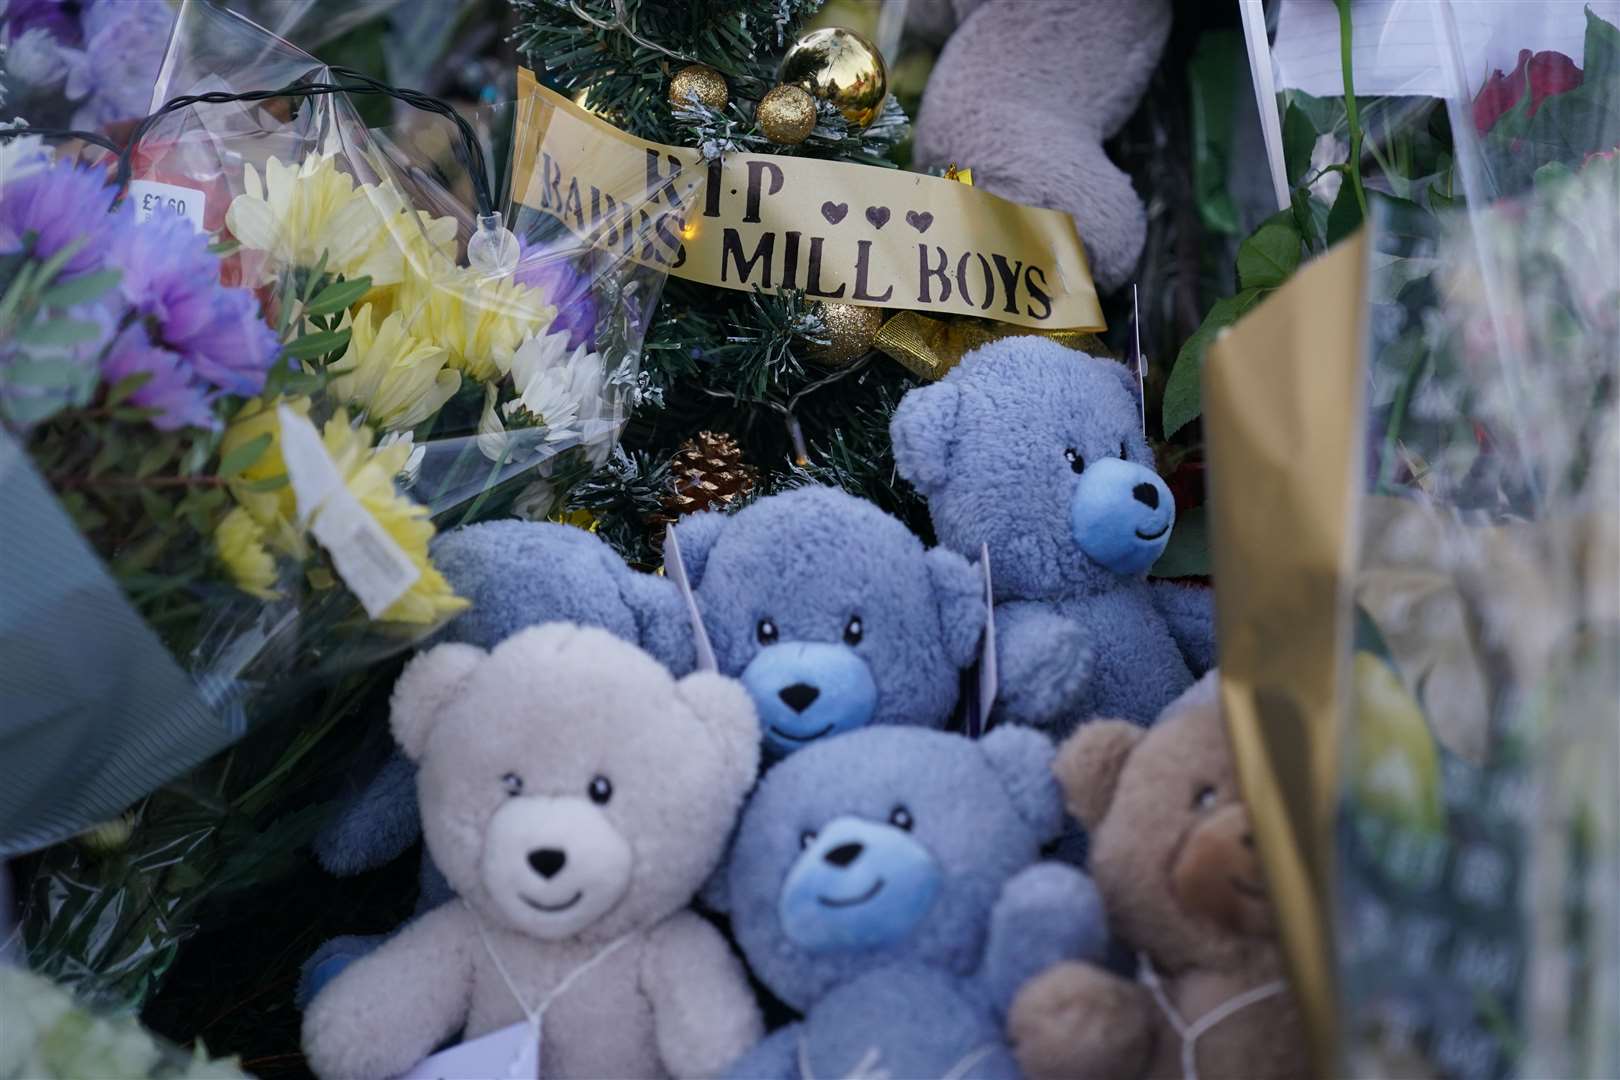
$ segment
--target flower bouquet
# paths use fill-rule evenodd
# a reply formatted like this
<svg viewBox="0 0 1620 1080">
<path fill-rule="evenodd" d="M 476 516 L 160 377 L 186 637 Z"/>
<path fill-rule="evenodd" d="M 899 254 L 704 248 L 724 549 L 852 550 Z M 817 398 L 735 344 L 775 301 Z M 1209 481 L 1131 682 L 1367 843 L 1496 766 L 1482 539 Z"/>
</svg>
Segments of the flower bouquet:
<svg viewBox="0 0 1620 1080">
<path fill-rule="evenodd" d="M 3 527 L 20 537 L 0 592 L 8 597 L 3 694 L 28 704 L 0 722 L 0 854 L 31 850 L 101 825 L 30 860 L 23 930 L 31 965 L 94 996 L 136 1004 L 157 984 L 205 899 L 273 876 L 319 821 L 322 797 L 373 731 L 343 722 L 388 684 L 394 658 L 465 606 L 432 563 L 436 530 L 511 512 L 548 513 L 554 494 L 608 458 L 638 394 L 639 344 L 664 274 L 533 223 L 513 237 L 497 212 L 470 213 L 384 136 L 367 131 L 335 85 L 366 92 L 379 84 L 347 80 L 241 19 L 204 4 L 182 7 L 158 92 L 165 104 L 125 154 L 131 181 L 122 201 L 106 170 L 57 159 L 27 137 L 8 142 L 0 227 L 0 477 L 23 490 L 22 512 Z"/>
</svg>

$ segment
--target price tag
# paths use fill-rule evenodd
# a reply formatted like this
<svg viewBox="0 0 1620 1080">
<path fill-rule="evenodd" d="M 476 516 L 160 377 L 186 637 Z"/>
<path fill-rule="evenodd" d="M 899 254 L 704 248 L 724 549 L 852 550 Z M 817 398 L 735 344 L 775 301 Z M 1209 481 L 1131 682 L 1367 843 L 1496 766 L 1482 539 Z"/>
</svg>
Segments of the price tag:
<svg viewBox="0 0 1620 1080">
<path fill-rule="evenodd" d="M 538 1029 L 525 1020 L 518 1023 L 444 1050 L 427 1058 L 401 1076 L 397 1080 L 462 1080 L 475 1077 L 496 1080 L 538 1080 L 540 1044 Z"/>
<path fill-rule="evenodd" d="M 417 581 L 422 572 L 346 487 L 312 422 L 283 404 L 278 412 L 281 428 L 281 447 L 289 482 L 295 494 L 299 516 L 331 556 L 337 573 L 373 618 L 377 618 Z"/>
<path fill-rule="evenodd" d="M 204 224 L 205 193 L 192 188 L 150 180 L 134 180 L 129 183 L 128 201 L 133 205 L 137 221 L 145 222 L 155 214 L 162 212 L 177 214 L 188 219 L 199 232 L 206 232 Z"/>
</svg>

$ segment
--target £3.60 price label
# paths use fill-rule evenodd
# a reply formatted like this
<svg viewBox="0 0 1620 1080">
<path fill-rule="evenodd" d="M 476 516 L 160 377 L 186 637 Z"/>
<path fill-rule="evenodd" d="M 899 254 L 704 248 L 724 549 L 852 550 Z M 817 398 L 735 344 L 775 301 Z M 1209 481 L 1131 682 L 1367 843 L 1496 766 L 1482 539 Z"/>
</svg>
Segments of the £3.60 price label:
<svg viewBox="0 0 1620 1080">
<path fill-rule="evenodd" d="M 198 231 L 205 231 L 204 218 L 205 193 L 192 188 L 149 180 L 135 180 L 130 182 L 128 199 L 134 208 L 137 220 L 143 222 L 158 213 L 177 214 L 188 219 Z"/>
</svg>

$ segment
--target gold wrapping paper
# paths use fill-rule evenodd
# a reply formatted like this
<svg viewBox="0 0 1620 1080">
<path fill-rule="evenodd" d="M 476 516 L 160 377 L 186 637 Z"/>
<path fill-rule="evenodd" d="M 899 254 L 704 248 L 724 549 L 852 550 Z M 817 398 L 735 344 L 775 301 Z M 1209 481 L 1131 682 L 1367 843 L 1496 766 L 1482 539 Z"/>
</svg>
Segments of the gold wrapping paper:
<svg viewBox="0 0 1620 1080">
<path fill-rule="evenodd" d="M 1036 329 L 1063 328 L 1102 330 L 1106 326 L 1076 223 L 1062 212 L 1018 205 L 954 179 L 803 157 L 731 153 L 710 164 L 695 149 L 657 144 L 628 135 L 537 83 L 530 72 L 519 70 L 512 197 L 522 207 L 551 217 L 594 246 L 685 279 L 742 291 L 799 289 L 812 298 L 881 308 L 984 317 Z"/>
<path fill-rule="evenodd" d="M 1352 571 L 1362 479 L 1362 354 L 1366 241 L 1360 233 L 1310 265 L 1211 345 L 1203 376 L 1204 421 L 1210 472 L 1210 512 L 1223 708 L 1279 922 L 1279 931 L 1312 1045 L 1316 1076 L 1339 1075 L 1330 900 L 1339 725 L 1347 690 L 1338 652 L 1350 629 L 1349 590 L 1340 587 Z"/>
</svg>

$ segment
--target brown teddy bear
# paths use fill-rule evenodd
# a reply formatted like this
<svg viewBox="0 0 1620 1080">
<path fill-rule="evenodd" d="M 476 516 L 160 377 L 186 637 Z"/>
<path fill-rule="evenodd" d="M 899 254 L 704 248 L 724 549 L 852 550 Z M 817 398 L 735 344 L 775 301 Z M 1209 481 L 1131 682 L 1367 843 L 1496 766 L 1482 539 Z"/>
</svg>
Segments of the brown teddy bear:
<svg viewBox="0 0 1620 1080">
<path fill-rule="evenodd" d="M 1110 719 L 1088 722 L 1064 743 L 1053 766 L 1072 812 L 1091 833 L 1091 869 L 1114 931 L 1139 954 L 1140 975 L 1135 983 L 1092 964 L 1072 962 L 1050 969 L 1022 988 L 1009 1014 L 1009 1032 L 1019 1062 L 1029 1077 L 1268 1080 L 1306 1075 L 1308 1064 L 1299 1011 L 1284 979 L 1274 921 L 1220 713 L 1213 671 L 1166 708 L 1152 729 Z"/>
</svg>

